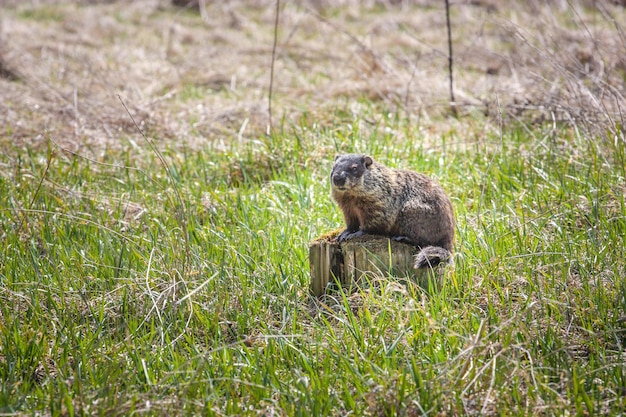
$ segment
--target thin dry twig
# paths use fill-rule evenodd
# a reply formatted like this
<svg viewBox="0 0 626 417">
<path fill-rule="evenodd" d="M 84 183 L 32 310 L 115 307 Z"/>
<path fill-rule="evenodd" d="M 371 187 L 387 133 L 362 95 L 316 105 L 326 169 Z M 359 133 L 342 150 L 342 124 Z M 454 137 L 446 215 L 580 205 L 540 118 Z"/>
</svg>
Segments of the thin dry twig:
<svg viewBox="0 0 626 417">
<path fill-rule="evenodd" d="M 272 104 L 273 85 L 276 54 L 277 46 L 278 28 L 279 24 L 280 6 L 280 0 L 276 0 L 276 6 L 274 26 L 274 34 L 272 52 L 271 66 L 270 71 L 270 82 L 268 96 L 269 127 L 269 133 L 273 132 Z"/>
<path fill-rule="evenodd" d="M 458 114 L 456 106 L 456 102 L 454 94 L 453 81 L 453 58 L 452 45 L 451 30 L 450 13 L 450 9 L 449 0 L 445 0 L 446 17 L 446 21 L 448 42 L 448 62 L 449 84 L 449 90 L 450 94 L 451 106 L 452 115 L 456 118 L 458 117 Z"/>
</svg>

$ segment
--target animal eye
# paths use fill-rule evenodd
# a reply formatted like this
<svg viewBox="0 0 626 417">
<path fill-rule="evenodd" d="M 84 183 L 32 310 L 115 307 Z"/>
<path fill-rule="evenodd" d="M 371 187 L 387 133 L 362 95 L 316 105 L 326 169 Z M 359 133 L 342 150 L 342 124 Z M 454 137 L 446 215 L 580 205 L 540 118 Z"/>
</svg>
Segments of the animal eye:
<svg viewBox="0 0 626 417">
<path fill-rule="evenodd" d="M 354 166 L 350 167 L 350 172 L 352 173 L 356 173 L 358 172 L 358 168 L 357 166 Z"/>
</svg>

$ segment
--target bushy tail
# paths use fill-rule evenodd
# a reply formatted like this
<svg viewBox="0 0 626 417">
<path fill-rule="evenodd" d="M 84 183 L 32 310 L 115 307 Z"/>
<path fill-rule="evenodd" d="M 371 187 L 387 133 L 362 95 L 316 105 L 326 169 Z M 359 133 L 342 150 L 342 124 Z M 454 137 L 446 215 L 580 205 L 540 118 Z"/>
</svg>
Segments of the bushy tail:
<svg viewBox="0 0 626 417">
<path fill-rule="evenodd" d="M 451 263 L 452 259 L 452 253 L 448 250 L 444 248 L 440 247 L 432 246 L 428 246 L 422 248 L 415 256 L 415 261 L 414 268 L 417 269 L 429 267 L 432 268 L 442 263 Z"/>
</svg>

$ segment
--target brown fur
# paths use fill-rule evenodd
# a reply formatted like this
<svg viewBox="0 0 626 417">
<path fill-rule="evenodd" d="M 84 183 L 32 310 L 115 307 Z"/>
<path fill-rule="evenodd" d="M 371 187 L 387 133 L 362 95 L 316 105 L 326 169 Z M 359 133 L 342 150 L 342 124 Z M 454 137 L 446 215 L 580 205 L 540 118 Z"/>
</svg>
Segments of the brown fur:
<svg viewBox="0 0 626 417">
<path fill-rule="evenodd" d="M 442 187 L 427 176 L 412 171 L 388 168 L 365 155 L 347 154 L 336 157 L 331 176 L 331 194 L 343 212 L 347 228 L 337 238 L 341 241 L 366 233 L 386 236 L 415 245 L 422 250 L 417 256 L 416 267 L 436 264 L 448 260 L 453 249 L 454 233 L 454 217 L 451 202 Z"/>
</svg>

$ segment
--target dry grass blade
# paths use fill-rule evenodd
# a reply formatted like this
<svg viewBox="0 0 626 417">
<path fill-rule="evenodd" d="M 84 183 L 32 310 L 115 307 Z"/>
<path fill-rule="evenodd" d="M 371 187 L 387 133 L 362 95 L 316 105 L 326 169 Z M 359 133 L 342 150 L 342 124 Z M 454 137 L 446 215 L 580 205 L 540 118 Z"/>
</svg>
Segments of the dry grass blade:
<svg viewBox="0 0 626 417">
<path fill-rule="evenodd" d="M 54 152 L 49 152 L 45 168 L 41 176 L 36 189 L 26 210 L 22 210 L 21 213 L 22 214 L 20 223 L 17 229 L 17 234 L 20 234 L 21 230 L 25 223 L 27 218 L 26 215 L 32 208 L 41 190 L 42 185 L 45 180 L 51 165 L 54 156 Z"/>
<path fill-rule="evenodd" d="M 174 191 L 176 198 L 176 202 L 172 202 L 172 206 L 176 208 L 177 217 L 176 217 L 180 224 L 184 242 L 184 250 L 186 255 L 183 259 L 182 270 L 182 277 L 186 276 L 187 264 L 190 257 L 189 246 L 189 240 L 187 224 L 187 216 L 185 207 L 185 203 L 181 195 L 175 180 L 169 167 L 163 155 L 153 142 L 153 141 L 148 138 L 135 120 L 133 116 L 119 94 L 118 98 L 137 130 L 148 144 L 159 160 L 169 179 Z"/>
</svg>

